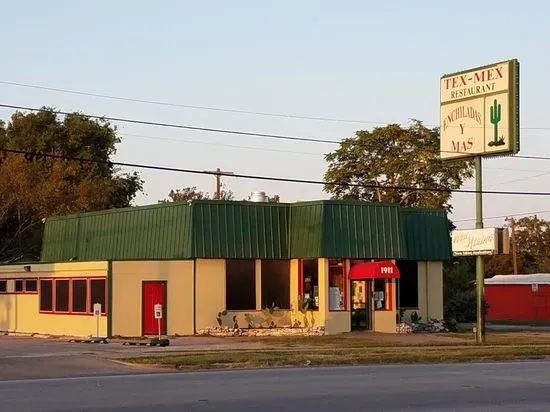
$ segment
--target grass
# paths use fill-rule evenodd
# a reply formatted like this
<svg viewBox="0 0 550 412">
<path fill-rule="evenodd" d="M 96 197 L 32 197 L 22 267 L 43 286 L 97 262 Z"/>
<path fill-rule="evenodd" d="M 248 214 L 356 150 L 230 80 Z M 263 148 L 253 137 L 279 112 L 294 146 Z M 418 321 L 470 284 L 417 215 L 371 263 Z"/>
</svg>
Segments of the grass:
<svg viewBox="0 0 550 412">
<path fill-rule="evenodd" d="M 186 370 L 281 367 L 308 365 L 316 366 L 323 365 L 345 365 L 433 363 L 446 363 L 538 359 L 545 359 L 550 357 L 550 345 L 513 345 L 503 346 L 483 345 L 485 346 L 460 347 L 456 348 L 428 347 L 403 350 L 403 347 L 380 347 L 367 350 L 356 349 L 340 350 L 314 348 L 309 351 L 276 350 L 196 352 L 163 356 L 154 356 L 126 359 L 126 362 L 143 365 L 152 365 Z"/>
<path fill-rule="evenodd" d="M 239 341 L 253 343 L 260 343 L 270 347 L 279 348 L 297 348 L 304 347 L 327 348 L 362 348 L 385 347 L 408 347 L 412 346 L 427 347 L 438 347 L 447 346 L 451 347 L 462 346 L 477 346 L 472 333 L 449 333 L 423 336 L 421 340 L 406 336 L 393 338 L 385 337 L 379 338 L 350 333 L 345 335 L 313 337 L 270 337 L 246 338 Z M 486 344 L 495 345 L 550 345 L 550 334 L 546 333 L 539 334 L 535 333 L 528 334 L 522 333 L 503 333 L 491 333 L 486 336 Z"/>
</svg>

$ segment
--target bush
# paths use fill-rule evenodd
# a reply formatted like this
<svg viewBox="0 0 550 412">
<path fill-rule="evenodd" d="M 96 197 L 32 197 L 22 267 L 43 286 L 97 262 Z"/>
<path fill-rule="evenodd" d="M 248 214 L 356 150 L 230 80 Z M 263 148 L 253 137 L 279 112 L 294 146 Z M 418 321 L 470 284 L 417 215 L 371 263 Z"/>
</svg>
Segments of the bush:
<svg viewBox="0 0 550 412">
<path fill-rule="evenodd" d="M 446 302 L 444 313 L 445 322 L 448 324 L 475 322 L 477 317 L 476 312 L 476 291 L 465 291 L 456 293 L 455 295 Z M 484 314 L 486 314 L 489 308 L 488 304 L 484 300 Z"/>
</svg>

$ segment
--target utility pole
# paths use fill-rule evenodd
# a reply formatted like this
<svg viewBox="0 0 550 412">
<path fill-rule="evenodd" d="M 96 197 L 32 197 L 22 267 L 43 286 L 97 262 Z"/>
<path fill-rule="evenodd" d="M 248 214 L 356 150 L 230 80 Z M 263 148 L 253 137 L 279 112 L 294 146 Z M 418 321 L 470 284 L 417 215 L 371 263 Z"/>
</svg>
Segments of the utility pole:
<svg viewBox="0 0 550 412">
<path fill-rule="evenodd" d="M 515 223 L 515 219 L 511 218 L 505 219 L 510 222 L 511 232 L 511 242 L 512 252 L 513 270 L 513 274 L 516 275 L 518 274 L 517 257 L 517 245 L 516 240 Z"/>
<path fill-rule="evenodd" d="M 234 175 L 234 172 L 225 171 L 221 171 L 220 168 L 216 168 L 216 170 L 214 171 L 205 171 L 205 173 L 211 173 L 215 174 L 216 180 L 216 186 L 215 199 L 217 200 L 221 200 L 221 175 L 228 176 Z"/>
</svg>

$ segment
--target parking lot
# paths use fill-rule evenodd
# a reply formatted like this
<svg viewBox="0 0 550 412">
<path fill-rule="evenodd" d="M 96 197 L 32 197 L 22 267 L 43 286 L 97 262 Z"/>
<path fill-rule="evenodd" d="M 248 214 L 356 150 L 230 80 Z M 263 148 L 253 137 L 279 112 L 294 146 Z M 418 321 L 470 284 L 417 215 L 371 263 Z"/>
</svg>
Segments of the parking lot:
<svg viewBox="0 0 550 412">
<path fill-rule="evenodd" d="M 241 348 L 252 348 L 262 346 L 249 342 L 230 341 L 217 338 L 197 337 L 189 337 L 172 339 L 169 347 L 132 346 L 124 345 L 122 340 L 109 340 L 109 344 L 93 343 L 71 343 L 68 338 L 40 338 L 5 336 L 0 336 L 0 380 L 30 379 L 137 373 L 152 373 L 155 369 L 131 366 L 118 362 L 117 359 L 153 354 L 164 354 L 175 351 L 214 350 Z"/>
</svg>

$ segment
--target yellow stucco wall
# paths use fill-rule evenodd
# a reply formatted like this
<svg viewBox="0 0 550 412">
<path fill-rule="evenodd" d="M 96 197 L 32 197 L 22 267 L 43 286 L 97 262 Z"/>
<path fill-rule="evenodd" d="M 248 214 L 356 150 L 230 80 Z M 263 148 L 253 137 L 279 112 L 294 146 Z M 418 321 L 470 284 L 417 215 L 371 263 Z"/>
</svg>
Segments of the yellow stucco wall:
<svg viewBox="0 0 550 412">
<path fill-rule="evenodd" d="M 225 286 L 226 282 L 225 273 L 225 261 L 222 259 L 196 259 L 196 294 L 197 298 L 196 307 L 196 331 L 217 325 L 216 320 L 217 313 L 225 310 L 226 291 Z"/>
<path fill-rule="evenodd" d="M 422 322 L 433 318 L 439 320 L 443 319 L 444 306 L 443 299 L 443 262 L 418 262 L 418 283 L 419 306 L 417 311 L 418 315 L 422 317 Z M 405 318 L 410 318 L 410 314 L 416 310 L 411 310 L 406 312 Z"/>
<path fill-rule="evenodd" d="M 396 282 L 392 279 L 391 290 L 391 310 L 378 311 L 374 311 L 373 322 L 373 329 L 375 332 L 390 333 L 397 333 L 396 328 L 396 315 L 397 311 L 396 308 L 397 304 L 396 297 L 397 299 Z M 374 301 L 371 306 L 374 307 Z M 385 289 L 388 291 L 389 287 Z"/>
<path fill-rule="evenodd" d="M 167 330 L 167 335 L 190 335 L 194 334 L 193 321 L 193 260 L 185 261 L 129 261 L 113 262 L 112 269 L 112 291 L 113 295 L 112 328 L 112 336 L 136 337 L 142 335 L 142 281 L 167 281 L 167 300 L 166 304 Z"/>
<path fill-rule="evenodd" d="M 97 332 L 97 319 L 92 315 L 83 315 L 47 314 L 39 313 L 39 294 L 0 294 L 0 330 L 6 332 L 47 334 L 80 337 L 96 336 Z M 72 262 L 68 263 L 18 265 L 0 266 L 0 279 L 37 279 L 67 277 L 75 278 L 80 277 L 88 277 L 107 276 L 108 268 L 108 262 Z M 107 336 L 107 316 L 100 316 L 99 321 L 99 336 Z M 8 292 L 14 292 L 14 280 L 8 280 Z M 25 270 L 24 266 L 30 266 L 30 271 Z"/>
</svg>

